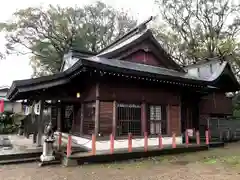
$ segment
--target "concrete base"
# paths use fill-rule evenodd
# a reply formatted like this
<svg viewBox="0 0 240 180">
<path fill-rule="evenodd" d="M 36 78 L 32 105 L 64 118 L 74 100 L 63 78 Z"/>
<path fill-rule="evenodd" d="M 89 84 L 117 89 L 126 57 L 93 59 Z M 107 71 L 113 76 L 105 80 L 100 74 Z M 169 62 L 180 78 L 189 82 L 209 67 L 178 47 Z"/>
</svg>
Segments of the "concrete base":
<svg viewBox="0 0 240 180">
<path fill-rule="evenodd" d="M 55 157 L 53 155 L 49 155 L 45 156 L 43 154 L 40 156 L 40 160 L 43 162 L 48 161 L 46 162 L 51 161 L 55 160 Z"/>
</svg>

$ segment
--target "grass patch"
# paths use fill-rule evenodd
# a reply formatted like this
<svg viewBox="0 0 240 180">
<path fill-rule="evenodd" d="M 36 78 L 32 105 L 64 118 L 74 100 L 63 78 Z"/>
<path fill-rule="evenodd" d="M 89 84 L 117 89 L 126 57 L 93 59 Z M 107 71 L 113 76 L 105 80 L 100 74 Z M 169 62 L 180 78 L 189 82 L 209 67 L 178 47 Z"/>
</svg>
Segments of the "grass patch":
<svg viewBox="0 0 240 180">
<path fill-rule="evenodd" d="M 203 160 L 203 163 L 208 164 L 215 164 L 219 161 L 215 158 L 207 158 Z"/>
<path fill-rule="evenodd" d="M 224 157 L 220 159 L 221 163 L 225 164 L 226 165 L 239 166 L 240 164 L 240 156 L 227 156 L 225 157 Z"/>
</svg>

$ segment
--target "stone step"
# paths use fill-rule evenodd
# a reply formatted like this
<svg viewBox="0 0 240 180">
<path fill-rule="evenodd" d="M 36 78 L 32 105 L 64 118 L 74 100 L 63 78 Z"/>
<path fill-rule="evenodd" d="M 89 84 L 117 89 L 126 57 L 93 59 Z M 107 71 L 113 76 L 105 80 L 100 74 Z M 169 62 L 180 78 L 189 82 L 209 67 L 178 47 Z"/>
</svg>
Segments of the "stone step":
<svg viewBox="0 0 240 180">
<path fill-rule="evenodd" d="M 0 165 L 12 164 L 19 163 L 26 163 L 31 162 L 38 161 L 41 159 L 38 157 L 32 157 L 30 158 L 20 158 L 16 159 L 4 160 L 0 160 Z"/>
<path fill-rule="evenodd" d="M 11 160 L 24 159 L 35 158 L 39 158 L 41 156 L 42 152 L 40 151 L 31 151 L 27 152 L 20 153 L 16 153 L 12 152 L 14 153 L 4 154 L 0 155 L 0 161 L 6 161 Z"/>
</svg>

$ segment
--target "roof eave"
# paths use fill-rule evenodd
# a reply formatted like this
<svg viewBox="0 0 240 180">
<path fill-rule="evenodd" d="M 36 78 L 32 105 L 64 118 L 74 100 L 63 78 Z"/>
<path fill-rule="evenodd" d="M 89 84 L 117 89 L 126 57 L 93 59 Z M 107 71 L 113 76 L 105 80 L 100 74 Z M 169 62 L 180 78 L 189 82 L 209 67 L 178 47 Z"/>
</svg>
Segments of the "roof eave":
<svg viewBox="0 0 240 180">
<path fill-rule="evenodd" d="M 13 82 L 8 92 L 6 97 L 10 100 L 16 100 L 16 97 L 18 93 L 23 92 L 28 92 L 29 90 L 30 89 L 36 91 L 34 90 L 38 90 L 64 84 L 68 82 L 69 81 L 69 77 L 73 76 L 78 73 L 78 72 L 81 67 L 85 67 L 83 65 L 83 61 L 79 60 L 77 63 L 67 70 L 63 72 L 61 72 L 57 74 L 52 75 L 39 78 L 37 80 L 35 79 L 28 79 L 16 81 Z"/>
</svg>

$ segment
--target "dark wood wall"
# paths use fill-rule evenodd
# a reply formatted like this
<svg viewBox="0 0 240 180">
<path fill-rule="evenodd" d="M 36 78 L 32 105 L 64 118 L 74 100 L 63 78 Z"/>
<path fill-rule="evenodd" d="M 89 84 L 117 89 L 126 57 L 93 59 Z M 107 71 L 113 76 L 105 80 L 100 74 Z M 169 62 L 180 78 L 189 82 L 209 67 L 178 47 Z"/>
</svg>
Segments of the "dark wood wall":
<svg viewBox="0 0 240 180">
<path fill-rule="evenodd" d="M 90 84 L 89 84 L 85 91 L 81 94 L 81 101 L 88 102 L 96 100 L 96 84 L 94 83 Z"/>
<path fill-rule="evenodd" d="M 181 106 L 179 105 L 169 105 L 168 108 L 168 124 L 169 130 L 168 128 L 168 133 L 170 136 L 173 132 L 177 134 L 175 135 L 180 135 L 181 133 Z"/>
<path fill-rule="evenodd" d="M 177 92 L 177 90 L 174 90 L 164 89 L 164 85 L 161 89 L 161 87 L 156 88 L 150 88 L 142 86 L 137 86 L 139 85 L 128 83 L 114 82 L 110 84 L 106 83 L 101 83 L 100 86 L 100 100 L 105 101 L 111 101 L 115 100 L 120 101 L 134 103 L 134 102 L 139 103 L 141 103 L 144 99 L 146 103 L 160 104 L 164 104 L 179 105 L 180 103 L 180 92 Z"/>
<path fill-rule="evenodd" d="M 181 112 L 183 103 L 181 97 L 183 96 L 182 91 L 177 88 L 167 88 L 164 84 L 157 87 L 156 86 L 146 85 L 134 83 L 128 81 L 114 80 L 115 81 L 109 80 L 109 82 L 100 82 L 99 89 L 100 110 L 99 119 L 99 132 L 105 136 L 110 134 L 114 131 L 113 122 L 113 101 L 117 101 L 117 103 L 133 103 L 142 104 L 143 102 L 147 105 L 151 104 L 166 105 L 168 106 L 168 134 L 171 135 L 174 131 L 178 136 L 185 127 L 181 130 L 182 125 L 181 121 L 187 118 L 183 118 L 183 112 Z M 201 97 L 200 102 L 192 105 L 193 106 L 199 107 L 199 117 L 189 119 L 193 122 L 197 121 L 199 118 L 201 122 L 197 123 L 195 128 L 202 124 L 206 124 L 205 119 L 201 117 L 206 117 L 212 114 L 225 114 L 232 115 L 232 100 L 226 97 L 224 93 L 216 93 L 205 96 Z M 89 85 L 85 92 L 81 94 L 81 103 L 94 103 L 96 99 L 96 84 L 92 83 L 92 85 Z M 75 121 L 80 121 L 80 112 L 76 117 Z M 84 123 L 93 125 L 93 119 L 89 119 L 89 121 L 89 122 Z M 186 94 L 192 99 L 193 95 L 189 95 L 189 93 Z M 85 132 L 87 127 L 84 126 L 83 131 Z M 81 123 L 75 122 L 78 127 Z M 88 121 L 86 117 L 83 121 Z"/>
<path fill-rule="evenodd" d="M 107 136 L 113 132 L 113 102 L 100 102 L 100 126 L 99 130 L 100 132 L 103 136 Z M 181 133 L 181 116 L 180 109 L 181 109 L 180 105 L 168 105 L 167 107 L 167 111 L 168 117 L 167 115 L 168 121 L 168 126 L 167 124 L 168 130 L 168 135 L 170 136 L 173 134 L 171 133 L 176 133 L 176 135 L 180 135 Z M 143 112 L 143 107 L 142 110 Z"/>
<path fill-rule="evenodd" d="M 136 85 L 132 84 L 124 83 L 126 84 L 120 83 L 110 83 L 112 84 L 102 83 L 100 85 L 100 132 L 104 135 L 108 135 L 112 133 L 113 127 L 113 101 L 129 103 L 138 103 L 155 104 L 162 105 L 162 104 L 167 106 L 168 120 L 168 135 L 172 135 L 173 132 L 180 136 L 181 132 L 181 104 L 180 93 L 175 90 L 170 91 L 163 88 L 150 88 L 140 87 Z M 144 110 L 142 107 L 142 111 Z"/>
<path fill-rule="evenodd" d="M 232 113 L 233 106 L 232 103 L 232 99 L 225 96 L 225 93 L 213 93 L 202 97 L 200 102 L 199 107 L 200 114 L 222 114 L 231 115 Z"/>
<path fill-rule="evenodd" d="M 112 133 L 113 127 L 112 125 L 113 121 L 113 102 L 100 102 L 100 117 L 99 130 L 104 136 L 109 135 Z"/>
</svg>

